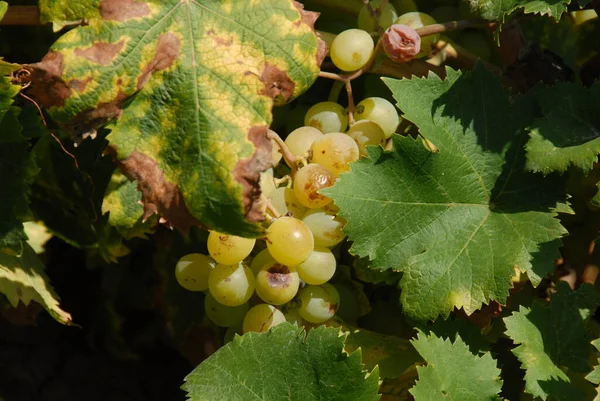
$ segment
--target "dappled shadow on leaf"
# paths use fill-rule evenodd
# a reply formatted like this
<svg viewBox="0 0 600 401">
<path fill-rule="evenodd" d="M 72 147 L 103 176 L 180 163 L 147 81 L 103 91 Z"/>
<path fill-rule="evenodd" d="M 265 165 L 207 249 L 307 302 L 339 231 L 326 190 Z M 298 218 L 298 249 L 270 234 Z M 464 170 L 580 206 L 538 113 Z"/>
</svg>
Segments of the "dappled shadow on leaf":
<svg viewBox="0 0 600 401">
<path fill-rule="evenodd" d="M 538 382 L 540 386 L 545 393 L 549 394 L 552 400 L 561 401 L 582 401 L 586 399 L 583 391 L 577 387 L 572 383 L 564 381 L 559 378 L 554 378 L 556 379 L 540 381 Z"/>
</svg>

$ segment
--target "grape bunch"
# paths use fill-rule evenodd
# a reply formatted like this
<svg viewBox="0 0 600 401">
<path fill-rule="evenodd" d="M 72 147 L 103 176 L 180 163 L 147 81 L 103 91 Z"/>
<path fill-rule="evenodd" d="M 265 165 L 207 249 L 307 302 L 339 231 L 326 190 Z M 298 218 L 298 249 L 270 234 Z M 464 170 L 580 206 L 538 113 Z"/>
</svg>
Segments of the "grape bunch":
<svg viewBox="0 0 600 401">
<path fill-rule="evenodd" d="M 177 281 L 187 290 L 207 292 L 205 300 L 205 313 L 214 324 L 229 328 L 225 338 L 231 338 L 234 333 L 263 332 L 285 321 L 298 325 L 317 325 L 325 323 L 335 315 L 340 303 L 340 296 L 335 286 L 330 283 L 338 264 L 333 251 L 345 238 L 343 230 L 345 222 L 330 198 L 321 193 L 322 189 L 332 186 L 341 175 L 351 169 L 351 163 L 367 155 L 367 146 L 384 146 L 399 124 L 399 117 L 395 106 L 383 98 L 374 97 L 364 99 L 357 105 L 354 115 L 357 121 L 348 128 L 348 111 L 342 106 L 333 102 L 320 102 L 311 107 L 305 116 L 304 125 L 290 132 L 280 146 L 273 140 L 272 168 L 262 173 L 260 183 L 267 227 L 265 237 L 257 239 L 245 238 L 210 230 L 207 241 L 208 255 L 198 254 L 185 255 L 178 262 L 175 271 Z M 282 162 L 282 153 L 286 156 Z"/>
</svg>

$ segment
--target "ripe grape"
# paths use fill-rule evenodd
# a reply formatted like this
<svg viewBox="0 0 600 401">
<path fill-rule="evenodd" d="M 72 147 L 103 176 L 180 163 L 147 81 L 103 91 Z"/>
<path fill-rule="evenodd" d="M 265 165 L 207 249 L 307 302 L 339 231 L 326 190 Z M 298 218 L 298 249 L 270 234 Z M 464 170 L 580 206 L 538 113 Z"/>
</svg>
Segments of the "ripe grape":
<svg viewBox="0 0 600 401">
<path fill-rule="evenodd" d="M 282 154 L 278 145 L 272 138 L 271 140 L 272 151 L 271 155 L 272 161 L 271 159 L 272 165 L 272 166 L 276 166 L 282 158 Z M 268 132 L 277 135 L 273 130 L 268 129 Z"/>
<path fill-rule="evenodd" d="M 357 145 L 353 139 L 346 134 L 336 132 L 326 134 L 314 142 L 311 147 L 313 155 L 311 160 L 315 163 L 320 164 L 329 170 L 336 179 L 342 173 L 350 170 L 349 163 L 358 160 L 359 156 L 359 150 Z"/>
<path fill-rule="evenodd" d="M 214 298 L 211 294 L 207 294 L 204 305 L 206 314 L 208 317 L 215 325 L 223 327 L 230 327 L 242 322 L 245 315 L 249 308 L 248 303 L 244 303 L 241 305 L 233 307 L 223 305 Z"/>
<path fill-rule="evenodd" d="M 260 174 L 260 179 L 259 184 L 262 194 L 268 198 L 276 189 L 273 179 L 273 170 L 272 168 L 265 171 Z"/>
<path fill-rule="evenodd" d="M 383 0 L 374 0 L 369 3 L 374 11 L 375 10 L 379 9 L 379 26 L 384 30 L 391 26 L 398 17 L 395 7 L 389 2 L 382 6 Z M 358 28 L 368 32 L 372 32 L 376 30 L 375 21 L 371 15 L 367 6 L 365 4 L 360 11 L 358 17 Z"/>
<path fill-rule="evenodd" d="M 282 312 L 272 305 L 264 304 L 260 304 L 251 308 L 246 314 L 243 321 L 243 332 L 246 333 L 251 331 L 258 332 L 266 332 L 271 328 L 286 321 L 285 317 Z"/>
<path fill-rule="evenodd" d="M 281 305 L 292 300 L 298 291 L 299 285 L 299 277 L 296 268 L 289 266 L 282 265 L 274 261 L 263 266 L 256 276 L 256 294 L 265 302 L 274 305 Z"/>
<path fill-rule="evenodd" d="M 357 144 L 361 156 L 367 156 L 367 151 L 366 146 L 370 145 L 373 146 L 384 146 L 386 142 L 386 135 L 378 124 L 372 121 L 366 120 L 359 120 L 348 130 L 348 135 L 354 139 Z"/>
<path fill-rule="evenodd" d="M 314 105 L 307 111 L 304 121 L 305 126 L 311 126 L 319 129 L 322 133 L 337 132 L 341 132 L 345 131 L 348 123 L 348 118 L 347 111 L 340 105 L 334 102 L 321 102 Z"/>
<path fill-rule="evenodd" d="M 241 305 L 250 299 L 255 289 L 255 280 L 250 269 L 246 267 L 241 263 L 232 265 L 217 264 L 211 272 L 209 278 L 209 290 L 211 295 L 219 302 L 224 305 L 233 307 Z"/>
<path fill-rule="evenodd" d="M 275 262 L 275 259 L 272 257 L 267 248 L 265 248 L 256 255 L 253 259 L 250 266 L 252 273 L 256 276 L 263 266 L 270 263 Z"/>
<path fill-rule="evenodd" d="M 386 99 L 379 97 L 371 97 L 363 99 L 356 107 L 355 114 L 354 116 L 358 120 L 366 120 L 373 121 L 381 127 L 387 139 L 394 133 L 398 126 L 400 121 L 398 114 L 394 105 Z"/>
<path fill-rule="evenodd" d="M 179 259 L 176 265 L 175 274 L 177 282 L 184 288 L 191 291 L 205 291 L 208 287 L 208 278 L 211 271 L 215 265 L 215 262 L 209 257 L 202 254 L 194 253 L 186 255 Z"/>
<path fill-rule="evenodd" d="M 312 144 L 316 139 L 320 138 L 323 134 L 321 131 L 314 127 L 310 126 L 304 126 L 294 130 L 286 137 L 285 142 L 289 149 L 292 154 L 296 156 L 300 157 L 304 155 L 309 151 Z"/>
<path fill-rule="evenodd" d="M 420 12 L 410 12 L 400 16 L 395 22 L 395 24 L 400 24 L 407 25 L 415 30 L 419 28 L 438 23 L 430 15 Z M 421 51 L 414 57 L 422 57 L 428 55 L 433 49 L 434 44 L 439 40 L 439 33 L 434 35 L 428 35 L 421 38 Z"/>
<path fill-rule="evenodd" d="M 291 213 L 295 218 L 301 218 L 305 214 L 307 210 L 306 206 L 302 205 L 296 197 L 294 190 L 291 188 L 284 187 L 280 187 L 275 190 L 271 195 L 269 199 L 271 203 L 276 210 L 283 215 L 287 213 Z"/>
<path fill-rule="evenodd" d="M 308 322 L 316 324 L 322 323 L 333 317 L 339 305 L 339 294 L 333 285 L 327 283 L 317 286 L 309 285 L 300 290 L 298 296 L 300 303 L 298 310 L 301 317 Z"/>
<path fill-rule="evenodd" d="M 211 256 L 219 263 L 229 265 L 237 264 L 249 255 L 255 244 L 256 240 L 220 233 L 215 231 L 211 231 L 208 237 L 207 244 L 208 250 Z"/>
<path fill-rule="evenodd" d="M 336 216 L 334 212 L 321 209 L 312 209 L 303 217 L 303 221 L 310 229 L 313 234 L 315 246 L 331 248 L 341 242 L 345 237 L 343 230 L 345 224 L 345 220 L 338 216 Z"/>
<path fill-rule="evenodd" d="M 328 282 L 333 276 L 336 270 L 337 261 L 331 250 L 325 247 L 315 247 L 308 259 L 296 268 L 299 276 L 301 280 L 308 284 L 319 285 Z"/>
<path fill-rule="evenodd" d="M 369 61 L 374 49 L 374 43 L 372 38 L 366 31 L 359 29 L 349 29 L 340 33 L 333 41 L 330 50 L 330 57 L 334 64 L 343 71 L 353 71 L 361 68 Z"/>
<path fill-rule="evenodd" d="M 293 186 L 296 197 L 300 203 L 309 208 L 322 208 L 331 202 L 330 198 L 324 195 L 319 194 L 318 190 L 332 186 L 335 179 L 328 169 L 319 164 L 311 163 L 298 170 L 294 178 Z"/>
<path fill-rule="evenodd" d="M 483 60 L 489 61 L 491 54 L 491 49 L 489 40 L 483 32 L 473 29 L 463 30 L 460 35 L 458 39 L 458 44 L 467 50 Z"/>
<path fill-rule="evenodd" d="M 300 220 L 292 217 L 284 216 L 274 221 L 268 229 L 266 241 L 270 254 L 280 263 L 287 266 L 297 266 L 306 260 L 312 252 L 314 247 L 314 241 L 313 236 L 308 226 Z"/>
</svg>

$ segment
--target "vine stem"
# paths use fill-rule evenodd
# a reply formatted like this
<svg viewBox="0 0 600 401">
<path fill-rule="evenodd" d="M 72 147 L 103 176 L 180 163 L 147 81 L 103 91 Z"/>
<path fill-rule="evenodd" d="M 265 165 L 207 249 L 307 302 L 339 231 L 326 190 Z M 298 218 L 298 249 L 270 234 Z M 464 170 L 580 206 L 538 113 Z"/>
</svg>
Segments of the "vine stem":
<svg viewBox="0 0 600 401">
<path fill-rule="evenodd" d="M 273 140 L 279 147 L 284 158 L 286 162 L 291 168 L 292 172 L 291 171 L 292 178 L 298 170 L 297 164 L 298 158 L 294 155 L 292 153 L 289 149 L 285 143 L 278 134 L 273 131 L 268 130 L 267 133 L 267 138 Z"/>
</svg>

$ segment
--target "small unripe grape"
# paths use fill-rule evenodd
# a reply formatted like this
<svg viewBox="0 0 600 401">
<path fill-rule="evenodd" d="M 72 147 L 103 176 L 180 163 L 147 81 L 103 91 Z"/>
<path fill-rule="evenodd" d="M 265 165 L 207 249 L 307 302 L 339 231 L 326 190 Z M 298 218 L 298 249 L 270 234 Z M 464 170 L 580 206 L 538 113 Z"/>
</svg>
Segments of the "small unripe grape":
<svg viewBox="0 0 600 401">
<path fill-rule="evenodd" d="M 286 319 L 282 312 L 272 305 L 264 304 L 260 304 L 251 308 L 246 314 L 243 321 L 243 333 L 252 332 L 266 332 L 271 328 L 286 321 Z"/>
<path fill-rule="evenodd" d="M 211 231 L 208 237 L 207 246 L 210 255 L 219 263 L 227 265 L 232 265 L 240 262 L 250 254 L 255 244 L 255 239 L 245 238 L 226 234 L 215 231 Z"/>
<path fill-rule="evenodd" d="M 364 99 L 356 106 L 355 117 L 358 120 L 368 120 L 377 123 L 383 130 L 387 138 L 391 137 L 399 125 L 400 119 L 397 111 L 394 105 L 386 99 L 379 97 L 370 97 Z"/>
<path fill-rule="evenodd" d="M 268 229 L 266 238 L 267 246 L 272 257 L 280 263 L 287 266 L 297 266 L 306 260 L 312 252 L 314 247 L 314 239 L 310 230 L 306 224 L 296 218 L 284 216 L 274 221 Z"/>
<path fill-rule="evenodd" d="M 330 198 L 324 195 L 319 194 L 319 190 L 329 187 L 333 184 L 334 178 L 328 169 L 319 164 L 311 163 L 297 171 L 294 180 L 294 192 L 298 201 L 308 208 L 322 208 L 331 202 Z"/>
<path fill-rule="evenodd" d="M 370 58 L 374 49 L 374 43 L 369 33 L 360 29 L 349 29 L 340 33 L 333 41 L 330 50 L 330 56 L 334 64 L 343 71 L 353 71 L 362 68 Z"/>
<path fill-rule="evenodd" d="M 395 7 L 389 2 L 382 6 L 383 0 L 372 0 L 369 4 L 373 10 L 379 10 L 379 26 L 384 30 L 388 28 L 398 17 Z M 376 30 L 375 21 L 366 5 L 362 7 L 359 13 L 358 20 L 358 28 L 368 32 L 372 32 Z"/>
<path fill-rule="evenodd" d="M 314 142 L 311 147 L 312 151 L 312 161 L 323 166 L 329 170 L 336 179 L 342 173 L 350 170 L 349 163 L 358 160 L 359 156 L 359 150 L 357 144 L 351 137 L 346 134 L 337 132 L 326 134 Z"/>
<path fill-rule="evenodd" d="M 272 262 L 263 266 L 256 276 L 256 294 L 265 302 L 274 305 L 281 305 L 292 300 L 297 293 L 299 288 L 300 279 L 296 268 L 289 266 L 282 265 L 276 262 Z"/>
<path fill-rule="evenodd" d="M 307 126 L 311 126 L 319 129 L 322 133 L 337 132 L 341 132 L 345 131 L 348 123 L 348 115 L 346 110 L 340 105 L 334 102 L 321 102 L 314 105 L 308 110 L 305 116 L 304 123 Z"/>
<path fill-rule="evenodd" d="M 179 259 L 176 265 L 175 274 L 177 282 L 184 288 L 190 291 L 205 291 L 208 287 L 208 278 L 216 263 L 209 257 L 202 254 L 194 253 L 186 255 Z"/>
<path fill-rule="evenodd" d="M 250 269 L 240 263 L 235 265 L 229 265 L 217 264 L 211 272 L 209 278 L 209 290 L 211 295 L 220 303 L 224 305 L 233 307 L 241 305 L 249 300 L 253 293 L 255 288 L 255 282 L 254 277 Z"/>
<path fill-rule="evenodd" d="M 383 49 L 387 56 L 394 62 L 403 63 L 411 60 L 420 52 L 421 38 L 414 29 L 406 25 L 398 24 L 394 24 L 387 29 L 382 37 Z"/>
<path fill-rule="evenodd" d="M 395 24 L 402 24 L 410 27 L 415 30 L 419 28 L 438 23 L 430 15 L 420 12 L 410 12 L 400 16 L 395 22 Z M 439 40 L 439 34 L 435 34 L 433 35 L 428 35 L 421 38 L 421 50 L 415 57 L 419 58 L 428 55 L 433 49 L 434 44 Z"/>
</svg>

